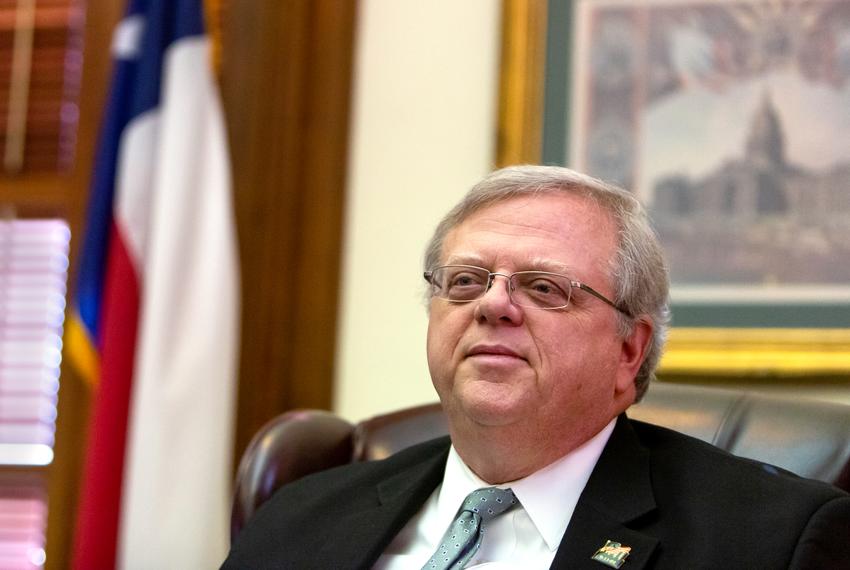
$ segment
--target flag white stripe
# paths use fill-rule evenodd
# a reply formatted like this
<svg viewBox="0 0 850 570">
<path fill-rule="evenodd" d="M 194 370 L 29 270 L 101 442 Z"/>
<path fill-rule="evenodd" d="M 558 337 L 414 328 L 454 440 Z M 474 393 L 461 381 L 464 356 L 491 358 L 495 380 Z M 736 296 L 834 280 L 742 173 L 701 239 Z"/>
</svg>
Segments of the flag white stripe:
<svg viewBox="0 0 850 570">
<path fill-rule="evenodd" d="M 188 38 L 175 43 L 166 51 L 163 76 L 163 97 L 155 146 L 150 222 L 142 281 L 141 313 L 131 408 L 119 540 L 119 568 L 217 568 L 226 554 L 228 542 L 232 435 L 238 338 L 238 269 L 230 190 L 230 175 L 222 113 L 209 63 L 209 44 L 207 38 Z"/>
<path fill-rule="evenodd" d="M 156 167 L 154 155 L 160 122 L 159 109 L 142 114 L 130 121 L 123 133 L 119 146 L 116 176 L 114 219 L 136 271 L 141 272 L 144 266 L 145 252 L 150 229 L 149 224 L 153 172 Z"/>
</svg>

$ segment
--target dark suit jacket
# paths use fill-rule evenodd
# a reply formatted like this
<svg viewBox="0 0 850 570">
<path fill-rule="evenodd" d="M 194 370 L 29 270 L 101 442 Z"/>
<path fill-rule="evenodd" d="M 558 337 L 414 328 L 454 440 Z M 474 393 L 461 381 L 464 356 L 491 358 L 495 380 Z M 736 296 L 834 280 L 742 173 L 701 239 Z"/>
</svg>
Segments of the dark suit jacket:
<svg viewBox="0 0 850 570">
<path fill-rule="evenodd" d="M 551 568 L 603 570 L 607 567 L 591 558 L 609 539 L 632 548 L 622 570 L 649 568 L 720 568 L 725 569 L 850 568 L 850 496 L 829 485 L 801 478 L 771 466 L 733 456 L 699 440 L 660 427 L 629 420 L 622 415 L 581 496 Z M 397 533 L 420 508 L 441 481 L 450 441 L 444 437 L 406 449 L 383 461 L 349 465 L 309 476 L 281 489 L 253 517 L 237 539 L 223 569 L 349 569 L 371 567 Z"/>
</svg>

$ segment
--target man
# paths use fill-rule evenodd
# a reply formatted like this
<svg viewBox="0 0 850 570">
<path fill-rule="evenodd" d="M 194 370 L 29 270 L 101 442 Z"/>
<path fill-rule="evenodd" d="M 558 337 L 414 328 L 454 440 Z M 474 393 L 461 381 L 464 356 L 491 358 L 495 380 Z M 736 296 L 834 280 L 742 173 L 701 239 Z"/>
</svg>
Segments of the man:
<svg viewBox="0 0 850 570">
<path fill-rule="evenodd" d="M 850 496 L 828 485 L 806 480 L 756 462 L 735 458 L 709 445 L 665 429 L 628 420 L 624 411 L 643 395 L 658 363 L 667 321 L 668 278 L 660 247 L 639 203 L 628 192 L 564 168 L 525 166 L 499 170 L 481 181 L 440 223 L 425 255 L 429 316 L 427 352 L 430 373 L 448 420 L 450 436 L 404 450 L 384 461 L 352 465 L 311 476 L 283 488 L 257 513 L 235 543 L 225 568 L 453 568 L 499 563 L 492 568 L 849 568 Z"/>
</svg>

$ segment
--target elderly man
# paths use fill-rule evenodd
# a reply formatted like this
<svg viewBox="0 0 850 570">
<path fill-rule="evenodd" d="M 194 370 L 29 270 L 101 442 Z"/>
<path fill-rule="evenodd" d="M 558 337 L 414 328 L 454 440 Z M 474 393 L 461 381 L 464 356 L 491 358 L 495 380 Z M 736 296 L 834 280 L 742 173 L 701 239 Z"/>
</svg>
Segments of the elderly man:
<svg viewBox="0 0 850 570">
<path fill-rule="evenodd" d="M 284 487 L 255 515 L 234 546 L 225 568 L 515 568 L 849 568 L 850 497 L 837 489 L 752 461 L 735 458 L 709 445 L 665 429 L 628 420 L 624 411 L 644 394 L 660 356 L 667 319 L 668 278 L 660 247 L 641 206 L 630 193 L 565 168 L 525 166 L 502 169 L 482 180 L 439 224 L 425 255 L 429 318 L 427 353 L 432 380 L 448 419 L 450 436 L 412 447 L 380 462 L 357 464 L 320 473 Z"/>
</svg>

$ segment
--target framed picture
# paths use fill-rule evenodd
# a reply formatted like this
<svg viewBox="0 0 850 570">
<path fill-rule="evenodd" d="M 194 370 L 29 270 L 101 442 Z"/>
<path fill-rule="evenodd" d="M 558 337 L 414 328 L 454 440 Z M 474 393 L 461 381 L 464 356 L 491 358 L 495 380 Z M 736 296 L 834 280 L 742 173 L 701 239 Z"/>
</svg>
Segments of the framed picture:
<svg viewBox="0 0 850 570">
<path fill-rule="evenodd" d="M 593 0 L 524 2 L 507 0 L 500 124 L 504 150 L 499 162 L 538 162 L 564 164 L 633 190 L 648 207 L 671 263 L 673 328 L 662 368 L 667 373 L 846 376 L 850 371 L 850 0 Z"/>
</svg>

